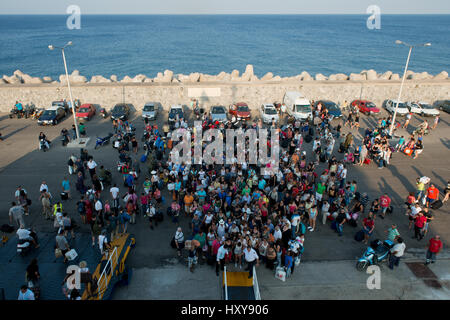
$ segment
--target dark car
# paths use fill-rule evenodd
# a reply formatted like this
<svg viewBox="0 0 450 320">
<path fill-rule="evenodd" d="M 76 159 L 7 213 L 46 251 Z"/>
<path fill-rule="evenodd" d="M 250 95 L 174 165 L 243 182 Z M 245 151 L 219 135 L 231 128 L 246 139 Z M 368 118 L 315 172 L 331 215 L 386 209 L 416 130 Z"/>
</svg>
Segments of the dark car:
<svg viewBox="0 0 450 320">
<path fill-rule="evenodd" d="M 315 102 L 314 107 L 317 107 L 318 104 L 321 103 L 322 107 L 326 109 L 327 109 L 328 113 L 329 114 L 333 116 L 334 118 L 338 118 L 342 116 L 342 113 L 338 105 L 332 101 L 328 100 L 320 100 Z"/>
<path fill-rule="evenodd" d="M 131 104 L 119 103 L 118 105 L 117 103 L 111 111 L 111 119 L 114 120 L 127 120 L 130 114 L 132 105 Z"/>
<path fill-rule="evenodd" d="M 444 111 L 448 113 L 450 113 L 450 100 L 445 100 L 441 101 L 436 101 L 433 106 L 440 110 Z"/>
<path fill-rule="evenodd" d="M 45 110 L 42 114 L 38 119 L 38 125 L 55 125 L 59 123 L 59 121 L 65 117 L 66 113 L 63 107 L 58 106 L 54 106 Z"/>
</svg>

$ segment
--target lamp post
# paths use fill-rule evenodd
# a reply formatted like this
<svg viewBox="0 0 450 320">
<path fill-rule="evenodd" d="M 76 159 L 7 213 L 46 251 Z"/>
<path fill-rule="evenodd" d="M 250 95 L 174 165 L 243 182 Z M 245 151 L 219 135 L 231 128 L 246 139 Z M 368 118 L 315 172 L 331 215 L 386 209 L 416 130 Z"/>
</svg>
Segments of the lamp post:
<svg viewBox="0 0 450 320">
<path fill-rule="evenodd" d="M 392 121 L 389 132 L 389 135 L 392 136 L 393 129 L 395 122 L 397 112 L 398 108 L 399 102 L 400 101 L 403 88 L 403 85 L 405 80 L 408 67 L 412 50 L 415 47 L 423 46 L 426 47 L 431 46 L 431 43 L 427 43 L 416 45 L 411 45 L 399 40 L 396 40 L 395 43 L 397 44 L 401 44 L 406 46 L 409 47 L 409 51 L 406 63 L 402 80 L 399 92 L 398 98 L 396 102 L 396 105 Z"/>
<path fill-rule="evenodd" d="M 77 123 L 75 106 L 74 105 L 71 89 L 70 84 L 68 72 L 64 49 L 68 46 L 72 46 L 72 41 L 69 41 L 67 44 L 62 47 L 58 47 L 51 45 L 47 47 L 51 50 L 57 49 L 61 49 L 65 69 L 66 77 L 69 93 L 71 104 L 73 115 L 76 132 L 77 141 L 80 138 L 79 131 Z"/>
</svg>

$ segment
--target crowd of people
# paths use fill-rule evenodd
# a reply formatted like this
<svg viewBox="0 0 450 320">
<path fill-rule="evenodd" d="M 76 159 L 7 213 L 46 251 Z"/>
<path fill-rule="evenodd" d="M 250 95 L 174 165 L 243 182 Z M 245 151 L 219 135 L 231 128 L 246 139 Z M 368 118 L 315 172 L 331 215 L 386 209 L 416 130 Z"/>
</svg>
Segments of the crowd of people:
<svg viewBox="0 0 450 320">
<path fill-rule="evenodd" d="M 336 126 L 330 125 L 333 118 L 320 104 L 313 112 L 313 117 L 303 122 L 293 119 L 277 130 L 282 147 L 278 171 L 265 175 L 260 174 L 260 166 L 249 163 L 248 154 L 243 163 L 238 163 L 236 153 L 232 162 L 224 165 L 196 165 L 173 162 L 170 154 L 173 144 L 167 123 L 162 128 L 147 123 L 140 143 L 130 122 L 118 120 L 113 121 L 114 137 L 113 147 L 118 151 L 118 169 L 122 177 L 121 183 L 112 183 L 112 173 L 95 160 L 86 149 L 82 149 L 79 156 L 72 155 L 68 161 L 69 175 L 76 175 L 75 188 L 80 195 L 76 208 L 82 223 L 90 226 L 93 246 L 98 245 L 102 254 L 108 251 L 111 242 L 121 233 L 127 233 L 128 225 L 137 223 L 136 217 L 140 215 L 153 231 L 167 214 L 176 228 L 171 244 L 179 256 L 187 255 L 188 266 L 192 272 L 200 259 L 215 267 L 216 274 L 228 263 L 236 268 L 248 270 L 251 279 L 254 267 L 262 264 L 272 270 L 282 267 L 289 278 L 300 263 L 305 247 L 306 238 L 328 223 L 340 237 L 348 226 L 363 229 L 364 243 L 368 243 L 374 231 L 377 217 L 383 219 L 393 210 L 392 201 L 386 192 L 371 201 L 367 193 L 358 186 L 358 182 L 347 178 L 351 166 L 368 164 L 372 160 L 377 162 L 380 169 L 389 165 L 392 154 L 412 147 L 415 158 L 421 152 L 417 145 L 423 143 L 423 132 L 418 132 L 417 143 L 413 135 L 407 144 L 402 137 L 395 147 L 391 145 L 393 137 L 389 135 L 391 117 L 380 119 L 374 129 L 365 129 L 362 141 L 357 143 L 351 129 L 360 128 L 358 112 L 352 109 L 347 120 L 337 120 Z M 44 180 L 40 188 L 43 217 L 54 221 L 56 246 L 66 262 L 65 253 L 71 250 L 67 236 L 75 237 L 75 222 L 67 213 L 60 201 L 54 201 Z M 417 193 L 411 193 L 407 200 L 410 229 L 414 223 L 415 238 L 422 239 L 432 218 L 430 207 L 440 197 L 433 184 L 427 189 L 418 182 Z M 27 215 L 29 203 L 24 188 L 19 187 L 16 192 L 16 201 L 10 210 L 11 221 L 15 220 L 19 226 L 24 224 L 22 213 Z M 203 128 L 233 129 L 233 124 L 220 124 L 212 121 L 210 115 L 204 115 Z M 404 244 L 396 225 L 385 231 L 393 241 Z M 66 176 L 61 183 L 62 192 L 69 198 L 76 198 Z M 393 253 L 392 264 L 396 266 L 404 250 L 397 246 Z M 261 120 L 239 125 L 245 128 L 262 128 Z M 184 119 L 177 119 L 174 128 L 188 128 Z M 305 144 L 312 142 L 312 156 L 307 154 Z M 182 228 L 180 220 L 189 221 L 188 230 Z M 450 189 L 448 185 L 443 203 L 448 200 Z M 346 125 L 351 128 L 345 135 L 342 131 Z M 420 204 L 422 197 L 426 197 L 426 203 Z M 145 152 L 138 158 L 139 151 Z M 21 291 L 25 297 L 28 291 Z"/>
</svg>

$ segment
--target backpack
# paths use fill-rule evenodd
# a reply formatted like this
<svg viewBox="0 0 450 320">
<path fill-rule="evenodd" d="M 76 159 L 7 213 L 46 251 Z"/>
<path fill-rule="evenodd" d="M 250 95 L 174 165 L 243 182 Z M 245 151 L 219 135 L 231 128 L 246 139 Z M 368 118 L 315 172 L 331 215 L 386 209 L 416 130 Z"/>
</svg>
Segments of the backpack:
<svg viewBox="0 0 450 320">
<path fill-rule="evenodd" d="M 10 233 L 14 232 L 15 228 L 14 226 L 6 224 L 4 224 L 0 227 L 0 231 L 6 233 Z"/>
<path fill-rule="evenodd" d="M 80 214 L 85 212 L 85 203 L 81 201 L 78 204 L 78 213 L 80 213 Z"/>
</svg>

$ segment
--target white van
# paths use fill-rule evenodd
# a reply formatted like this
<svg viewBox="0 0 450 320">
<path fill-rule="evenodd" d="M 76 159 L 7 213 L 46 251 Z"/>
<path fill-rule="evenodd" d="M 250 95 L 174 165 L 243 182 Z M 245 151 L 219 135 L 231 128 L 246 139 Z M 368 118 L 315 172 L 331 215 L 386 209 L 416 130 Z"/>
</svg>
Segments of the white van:
<svg viewBox="0 0 450 320">
<path fill-rule="evenodd" d="M 287 91 L 283 99 L 283 103 L 286 105 L 286 110 L 289 115 L 293 117 L 297 120 L 305 120 L 309 117 L 312 118 L 312 108 L 309 100 L 305 98 L 301 92 L 293 91 Z"/>
</svg>

